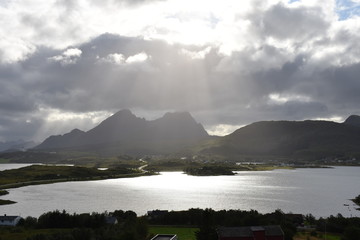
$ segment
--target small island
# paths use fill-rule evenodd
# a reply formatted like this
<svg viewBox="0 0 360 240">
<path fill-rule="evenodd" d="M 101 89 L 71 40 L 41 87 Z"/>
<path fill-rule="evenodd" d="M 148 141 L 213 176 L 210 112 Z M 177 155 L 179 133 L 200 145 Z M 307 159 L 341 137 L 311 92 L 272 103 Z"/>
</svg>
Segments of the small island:
<svg viewBox="0 0 360 240">
<path fill-rule="evenodd" d="M 357 197 L 354 197 L 356 198 L 351 200 L 356 204 L 356 205 L 360 207 L 360 196 L 359 194 Z M 360 210 L 360 208 L 357 208 L 357 210 Z"/>
<path fill-rule="evenodd" d="M 17 203 L 15 202 L 10 200 L 6 200 L 0 199 L 0 205 L 7 205 Z"/>
<path fill-rule="evenodd" d="M 17 203 L 15 202 L 10 200 L 6 200 L 0 199 L 0 205 L 4 205 L 11 204 Z M 6 190 L 0 189 L 0 196 L 3 196 L 8 194 L 10 193 Z"/>
<path fill-rule="evenodd" d="M 6 190 L 0 189 L 0 196 L 1 196 L 9 194 L 10 193 Z"/>
<path fill-rule="evenodd" d="M 189 175 L 198 176 L 210 176 L 229 175 L 235 175 L 235 173 L 230 169 L 226 167 L 222 166 L 204 166 L 202 167 L 189 167 L 184 169 L 184 172 Z"/>
</svg>

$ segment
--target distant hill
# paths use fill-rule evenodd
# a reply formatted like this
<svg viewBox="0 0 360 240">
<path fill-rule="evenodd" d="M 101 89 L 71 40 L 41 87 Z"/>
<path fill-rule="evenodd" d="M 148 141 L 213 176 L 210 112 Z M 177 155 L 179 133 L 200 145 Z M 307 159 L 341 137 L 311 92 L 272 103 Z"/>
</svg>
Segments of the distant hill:
<svg viewBox="0 0 360 240">
<path fill-rule="evenodd" d="M 343 123 L 338 123 L 327 121 L 265 121 L 253 123 L 237 130 L 231 134 L 223 137 L 210 137 L 201 124 L 197 123 L 191 115 L 187 112 L 166 113 L 163 117 L 150 121 L 137 117 L 129 110 L 121 110 L 105 120 L 92 129 L 86 132 L 76 129 L 63 135 L 51 136 L 34 149 L 47 152 L 56 151 L 74 151 L 104 153 L 109 155 L 120 154 L 140 155 L 147 154 L 158 154 L 189 153 L 211 157 L 216 155 L 223 159 L 231 159 L 236 160 L 251 157 L 265 159 L 278 158 L 297 159 L 350 158 L 356 157 L 360 160 L 360 116 L 351 116 Z"/>
<path fill-rule="evenodd" d="M 91 151 L 102 152 L 112 154 L 122 153 L 137 154 L 158 154 L 175 152 L 196 143 L 201 140 L 209 138 L 209 136 L 201 124 L 197 123 L 191 115 L 187 112 L 167 113 L 161 118 L 151 121 L 136 117 L 130 110 L 121 110 L 103 121 L 96 127 L 86 132 L 76 129 L 63 135 L 51 136 L 35 148 L 37 150 L 55 151 L 64 150 Z"/>
<path fill-rule="evenodd" d="M 17 151 L 21 150 L 19 151 L 26 150 L 32 148 L 37 145 L 35 142 L 31 141 L 17 140 L 18 141 L 0 142 L 0 152 Z"/>
<path fill-rule="evenodd" d="M 360 127 L 360 116 L 354 115 L 349 116 L 345 121 L 344 124 L 355 126 Z"/>
<path fill-rule="evenodd" d="M 310 158 L 315 158 L 351 156 L 360 156 L 360 128 L 351 125 L 325 121 L 264 121 L 254 123 L 239 129 L 229 135 L 219 139 L 211 144 L 205 146 L 199 151 L 202 153 L 231 157 L 242 156 L 273 156 L 297 159 Z"/>
</svg>

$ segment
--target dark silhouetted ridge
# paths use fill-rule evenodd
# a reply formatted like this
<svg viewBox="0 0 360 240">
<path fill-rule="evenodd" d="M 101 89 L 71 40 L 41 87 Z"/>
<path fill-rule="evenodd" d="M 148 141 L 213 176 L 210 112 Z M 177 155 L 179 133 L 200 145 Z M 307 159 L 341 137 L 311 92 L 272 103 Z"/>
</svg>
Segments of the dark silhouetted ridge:
<svg viewBox="0 0 360 240">
<path fill-rule="evenodd" d="M 146 154 L 149 153 L 167 153 L 179 150 L 204 139 L 208 138 L 209 136 L 201 124 L 197 123 L 190 113 L 186 112 L 174 113 L 167 113 L 162 118 L 151 121 L 136 117 L 130 110 L 121 110 L 103 121 L 97 126 L 87 132 L 85 132 L 75 129 L 69 133 L 62 135 L 49 137 L 42 143 L 35 148 L 39 150 L 68 150 L 91 151 L 115 153 Z"/>
<path fill-rule="evenodd" d="M 321 158 L 331 156 L 349 156 L 360 153 L 360 128 L 349 125 L 326 121 L 265 121 L 263 122 L 257 122 L 244 127 L 237 130 L 231 134 L 220 139 L 214 144 L 202 150 L 203 153 L 209 153 L 226 156 L 234 155 L 255 156 L 279 156 L 295 158 L 304 158 L 308 157 L 315 158 Z"/>
</svg>

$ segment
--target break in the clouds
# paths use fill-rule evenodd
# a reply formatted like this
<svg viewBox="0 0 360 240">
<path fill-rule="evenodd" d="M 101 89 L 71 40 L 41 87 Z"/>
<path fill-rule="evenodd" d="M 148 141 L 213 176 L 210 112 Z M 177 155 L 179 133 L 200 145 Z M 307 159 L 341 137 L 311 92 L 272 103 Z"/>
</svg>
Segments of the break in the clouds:
<svg viewBox="0 0 360 240">
<path fill-rule="evenodd" d="M 9 0 L 0 2 L 0 113 L 0 140 L 32 139 L 39 141 L 52 134 L 62 134 L 74 128 L 88 130 L 117 110 L 127 108 L 142 117 L 153 119 L 168 111 L 190 111 L 197 120 L 202 123 L 211 134 L 226 134 L 245 124 L 261 120 L 278 120 L 329 119 L 341 121 L 350 114 L 359 114 L 360 90 L 360 32 L 359 1 L 311 0 L 288 1 L 282 0 L 257 1 L 179 0 L 98 1 L 94 0 L 72 1 Z"/>
</svg>

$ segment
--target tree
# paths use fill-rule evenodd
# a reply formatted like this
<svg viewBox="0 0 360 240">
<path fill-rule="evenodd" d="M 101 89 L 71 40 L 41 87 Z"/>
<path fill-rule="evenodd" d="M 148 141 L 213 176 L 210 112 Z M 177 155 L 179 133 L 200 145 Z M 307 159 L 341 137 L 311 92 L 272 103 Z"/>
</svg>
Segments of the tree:
<svg viewBox="0 0 360 240">
<path fill-rule="evenodd" d="M 199 227 L 199 231 L 196 232 L 196 239 L 199 240 L 215 240 L 217 239 L 217 235 L 216 230 L 214 223 L 214 211 L 211 209 L 205 209 L 202 214 L 202 222 L 200 226 Z"/>
</svg>

